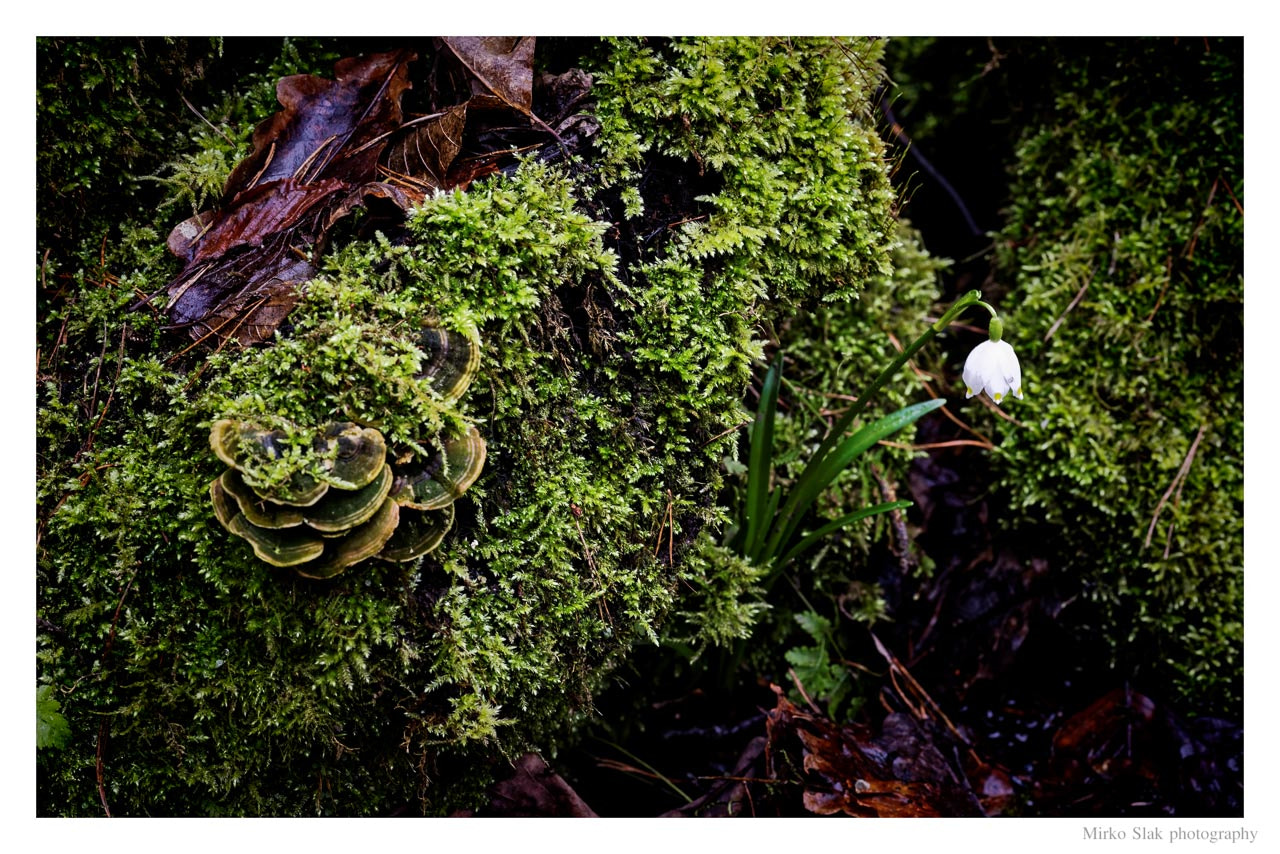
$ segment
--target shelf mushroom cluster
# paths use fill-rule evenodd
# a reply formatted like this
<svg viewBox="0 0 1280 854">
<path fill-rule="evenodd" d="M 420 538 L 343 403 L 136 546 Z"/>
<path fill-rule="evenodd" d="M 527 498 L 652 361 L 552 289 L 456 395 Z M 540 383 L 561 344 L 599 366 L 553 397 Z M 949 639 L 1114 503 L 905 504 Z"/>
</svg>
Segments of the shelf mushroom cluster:
<svg viewBox="0 0 1280 854">
<path fill-rule="evenodd" d="M 487 445 L 473 425 L 459 435 L 437 437 L 435 455 L 425 460 L 410 454 L 389 457 L 386 439 L 377 428 L 336 420 L 312 431 L 313 459 L 323 460 L 319 471 L 301 465 L 281 484 L 254 475 L 284 458 L 288 434 L 283 428 L 269 429 L 253 421 L 228 418 L 214 422 L 210 436 L 211 449 L 229 468 L 209 485 L 215 516 L 228 531 L 246 540 L 260 559 L 275 566 L 288 567 L 305 578 L 330 578 L 371 557 L 400 562 L 412 560 L 436 549 L 453 524 L 454 502 L 473 484 L 483 469 Z M 445 402 L 456 402 L 474 377 L 478 366 L 479 342 L 458 333 L 430 327 L 423 330 L 418 345 L 425 357 L 418 379 L 428 383 Z"/>
</svg>

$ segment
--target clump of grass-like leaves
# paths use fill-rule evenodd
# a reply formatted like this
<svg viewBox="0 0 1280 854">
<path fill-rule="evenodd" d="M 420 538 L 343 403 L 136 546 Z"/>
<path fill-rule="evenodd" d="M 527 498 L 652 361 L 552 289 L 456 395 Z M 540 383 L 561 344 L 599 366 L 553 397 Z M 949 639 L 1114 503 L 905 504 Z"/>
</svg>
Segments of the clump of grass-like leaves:
<svg viewBox="0 0 1280 854">
<path fill-rule="evenodd" d="M 853 407 L 826 436 L 793 484 L 788 489 L 774 479 L 774 425 L 782 373 L 782 358 L 780 353 L 765 376 L 756 418 L 751 427 L 747 481 L 739 523 L 729 542 L 732 549 L 755 565 L 770 567 L 772 577 L 831 533 L 867 517 L 911 506 L 911 501 L 897 500 L 865 507 L 823 524 L 806 533 L 801 526 L 815 502 L 843 471 L 872 446 L 946 403 L 943 398 L 912 404 L 865 425 L 846 437 L 843 435 L 861 407 Z"/>
<path fill-rule="evenodd" d="M 924 415 L 946 404 L 942 398 L 911 404 L 845 435 L 877 390 L 921 348 L 965 310 L 976 304 L 996 316 L 994 308 L 981 301 L 981 292 L 974 290 L 962 295 L 949 309 L 896 357 L 869 383 L 866 389 L 827 434 L 788 490 L 774 476 L 774 428 L 782 371 L 782 356 L 779 352 L 764 379 L 756 418 L 751 426 L 747 479 L 738 525 L 731 532 L 727 545 L 736 553 L 757 566 L 770 568 L 766 586 L 791 562 L 832 533 L 863 518 L 911 506 L 909 501 L 897 500 L 866 507 L 827 522 L 808 533 L 801 527 L 815 502 L 845 469 L 876 443 L 911 424 Z"/>
</svg>

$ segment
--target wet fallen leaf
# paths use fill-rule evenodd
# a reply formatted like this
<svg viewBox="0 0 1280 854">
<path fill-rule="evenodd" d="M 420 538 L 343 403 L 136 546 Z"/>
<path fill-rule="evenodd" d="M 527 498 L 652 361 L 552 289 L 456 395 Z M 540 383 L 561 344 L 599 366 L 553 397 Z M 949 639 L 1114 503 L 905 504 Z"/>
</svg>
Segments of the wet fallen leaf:
<svg viewBox="0 0 1280 854">
<path fill-rule="evenodd" d="M 907 715 L 896 713 L 887 717 L 879 737 L 874 737 L 869 728 L 853 724 L 839 725 L 821 716 L 804 712 L 787 700 L 781 689 L 775 688 L 779 701 L 768 717 L 769 773 L 779 779 L 800 776 L 804 784 L 803 803 L 808 811 L 822 815 L 842 814 L 859 817 L 981 816 L 982 812 L 975 797 L 962 777 L 953 771 L 927 735 Z M 793 758 L 797 741 L 801 749 L 798 769 Z"/>
<path fill-rule="evenodd" d="M 533 59 L 535 41 L 533 37 L 492 37 L 444 37 L 443 42 L 486 90 L 499 98 L 507 105 L 532 117 Z M 473 94 L 481 93 L 473 89 Z"/>
<path fill-rule="evenodd" d="M 440 52 L 424 81 L 426 103 L 458 97 L 432 114 L 405 121 L 400 99 L 414 84 L 408 71 L 417 54 L 404 50 L 344 59 L 335 64 L 333 80 L 305 74 L 284 77 L 276 87 L 282 109 L 255 128 L 253 151 L 230 174 L 219 209 L 202 213 L 174 227 L 167 244 L 185 267 L 165 289 L 170 328 L 185 329 L 191 337 L 218 347 L 233 339 L 243 346 L 268 340 L 297 303 L 300 286 L 312 277 L 332 227 L 375 199 L 397 219 L 432 192 L 458 188 L 492 172 L 516 150 L 553 136 L 561 148 L 565 140 L 533 114 L 533 38 L 455 38 L 440 40 Z M 591 80 L 582 73 L 564 76 L 560 94 L 566 109 L 584 96 Z M 578 117 L 574 117 L 573 145 L 579 144 L 594 131 Z"/>
<path fill-rule="evenodd" d="M 307 183 L 334 177 L 350 185 L 374 179 L 382 147 L 376 143 L 402 125 L 400 98 L 410 86 L 408 64 L 417 58 L 413 52 L 402 50 L 393 52 L 343 59 L 335 64 L 333 81 L 312 75 L 295 75 L 283 78 L 277 84 L 277 99 L 284 109 L 260 124 L 254 133 L 254 151 L 236 167 L 228 181 L 226 195 L 231 201 L 257 186 L 284 179 Z"/>
<path fill-rule="evenodd" d="M 496 783 L 490 789 L 490 804 L 479 811 L 478 815 L 494 817 L 597 817 L 597 815 L 567 783 L 536 753 L 526 753 L 515 763 L 512 775 Z M 457 815 L 472 816 L 470 812 Z"/>
<path fill-rule="evenodd" d="M 276 89 L 282 109 L 255 129 L 253 152 L 233 170 L 226 187 L 223 207 L 178 225 L 169 238 L 169 248 L 187 263 L 184 269 L 167 287 L 169 317 L 173 326 L 188 329 L 192 337 L 220 342 L 233 338 L 246 345 L 268 339 L 298 300 L 297 288 L 315 273 L 314 259 L 330 226 L 353 208 L 352 200 L 361 196 L 363 186 L 377 179 L 377 163 L 388 135 L 402 124 L 399 99 L 409 85 L 407 66 L 416 56 L 406 50 L 338 61 L 333 81 L 305 74 L 282 78 Z"/>
<path fill-rule="evenodd" d="M 449 179 L 450 168 L 461 150 L 463 134 L 466 122 L 467 108 L 465 104 L 456 106 L 413 127 L 399 137 L 387 152 L 384 165 L 391 175 L 424 191 L 451 189 L 454 185 Z"/>
<path fill-rule="evenodd" d="M 1140 693 L 1116 688 L 1067 720 L 1053 736 L 1053 749 L 1058 765 L 1068 779 L 1079 781 L 1093 775 L 1105 777 L 1134 773 L 1144 776 L 1154 776 L 1154 772 L 1142 761 L 1145 751 L 1134 749 L 1150 739 L 1156 708 L 1152 700 Z"/>
</svg>

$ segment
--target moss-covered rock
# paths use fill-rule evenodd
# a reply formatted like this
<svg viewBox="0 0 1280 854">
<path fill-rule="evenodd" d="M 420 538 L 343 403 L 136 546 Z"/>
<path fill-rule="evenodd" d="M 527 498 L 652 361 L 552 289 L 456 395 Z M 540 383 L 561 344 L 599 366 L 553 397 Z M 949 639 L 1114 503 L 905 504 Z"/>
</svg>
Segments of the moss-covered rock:
<svg viewBox="0 0 1280 854">
<path fill-rule="evenodd" d="M 743 394 L 768 329 L 780 329 L 799 307 L 850 300 L 871 278 L 888 276 L 894 235 L 887 167 L 866 103 L 879 80 L 877 42 L 836 40 L 692 39 L 602 42 L 578 60 L 594 74 L 599 152 L 559 167 L 528 161 L 462 191 L 432 196 L 395 232 L 337 245 L 270 346 L 181 355 L 153 312 L 129 310 L 138 293 L 156 293 L 174 270 L 149 241 L 172 223 L 153 209 L 121 212 L 123 239 L 108 241 L 103 267 L 71 271 L 40 325 L 38 615 L 40 680 L 54 686 L 72 734 L 65 748 L 38 756 L 40 811 L 54 814 L 167 814 L 375 814 L 440 811 L 475 798 L 496 762 L 528 745 L 550 746 L 589 705 L 602 677 L 636 644 L 653 643 L 682 595 L 681 581 L 724 569 L 689 544 L 717 532 L 724 517 L 722 459 L 733 454 Z M 369 559 L 330 580 L 312 581 L 266 565 L 218 523 L 208 485 L 224 469 L 207 440 L 219 418 L 280 426 L 352 421 L 378 427 L 390 447 L 430 453 L 424 441 L 475 425 L 489 448 L 484 473 L 454 505 L 453 528 L 427 558 L 405 564 Z M 482 343 L 476 379 L 458 401 L 425 389 L 419 331 L 427 324 L 464 332 Z M 666 551 L 653 548 L 664 523 L 674 541 Z M 737 597 L 743 585 L 732 581 L 717 595 Z M 249 122 L 225 129 L 243 140 Z"/>
<path fill-rule="evenodd" d="M 1071 609 L 1078 627 L 1110 639 L 1118 663 L 1145 684 L 1171 679 L 1184 700 L 1205 709 L 1233 709 L 1240 698 L 1243 614 L 1243 166 L 1242 45 L 1236 40 L 1135 40 L 1104 44 L 1089 39 L 1019 46 L 1057 94 L 1022 134 L 1013 171 L 1008 223 L 997 239 L 997 277 L 1008 285 L 1006 339 L 1013 341 L 1023 362 L 1026 397 L 1011 413 L 1016 421 L 990 419 L 1000 448 L 991 461 L 1017 515 L 1003 524 L 1051 533 L 1039 539 L 1057 571 L 1080 577 L 1089 606 Z"/>
</svg>

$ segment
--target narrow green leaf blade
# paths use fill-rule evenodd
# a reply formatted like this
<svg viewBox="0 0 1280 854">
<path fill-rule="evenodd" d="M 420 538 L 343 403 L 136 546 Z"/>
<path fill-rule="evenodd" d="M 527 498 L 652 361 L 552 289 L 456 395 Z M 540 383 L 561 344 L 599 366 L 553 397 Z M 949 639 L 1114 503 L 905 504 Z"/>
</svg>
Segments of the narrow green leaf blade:
<svg viewBox="0 0 1280 854">
<path fill-rule="evenodd" d="M 939 398 L 910 405 L 861 428 L 842 442 L 825 458 L 806 467 L 789 496 L 775 527 L 766 553 L 776 553 L 792 538 L 804 516 L 820 495 L 855 458 L 877 442 L 911 424 L 924 415 L 944 405 L 946 400 Z"/>
<path fill-rule="evenodd" d="M 756 420 L 752 425 L 747 487 L 744 554 L 751 554 L 763 538 L 770 520 L 767 514 L 772 468 L 774 425 L 780 381 L 782 357 L 780 352 L 766 374 L 762 387 Z"/>
<path fill-rule="evenodd" d="M 804 537 L 775 564 L 776 568 L 780 569 L 801 555 L 824 537 L 852 523 L 871 516 L 913 506 L 910 500 L 897 500 L 864 508 L 827 523 Z"/>
<path fill-rule="evenodd" d="M 771 529 L 772 522 L 777 516 L 778 507 L 782 496 L 782 488 L 777 488 L 771 492 L 767 509 L 764 517 L 764 521 L 761 525 L 758 538 L 752 549 L 744 553 L 752 563 L 762 566 L 768 563 L 768 555 L 762 555 L 761 552 L 767 541 L 766 536 Z"/>
</svg>

